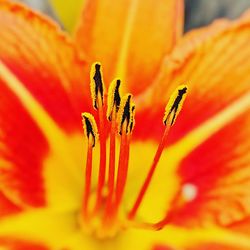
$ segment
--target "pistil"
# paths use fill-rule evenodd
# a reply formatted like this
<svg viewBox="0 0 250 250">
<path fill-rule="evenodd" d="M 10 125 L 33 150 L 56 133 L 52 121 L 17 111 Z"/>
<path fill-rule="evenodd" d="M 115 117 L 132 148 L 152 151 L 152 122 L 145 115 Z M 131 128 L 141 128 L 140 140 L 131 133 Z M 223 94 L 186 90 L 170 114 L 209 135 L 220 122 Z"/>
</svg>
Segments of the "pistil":
<svg viewBox="0 0 250 250">
<path fill-rule="evenodd" d="M 96 203 L 94 212 L 97 212 L 101 205 L 103 197 L 103 191 L 105 183 L 106 167 L 106 138 L 105 125 L 104 102 L 104 86 L 102 72 L 100 63 L 94 63 L 92 66 L 90 74 L 91 92 L 93 103 L 93 107 L 98 110 L 99 114 L 99 120 L 100 142 L 100 156 L 99 173 L 97 191 Z"/>
</svg>

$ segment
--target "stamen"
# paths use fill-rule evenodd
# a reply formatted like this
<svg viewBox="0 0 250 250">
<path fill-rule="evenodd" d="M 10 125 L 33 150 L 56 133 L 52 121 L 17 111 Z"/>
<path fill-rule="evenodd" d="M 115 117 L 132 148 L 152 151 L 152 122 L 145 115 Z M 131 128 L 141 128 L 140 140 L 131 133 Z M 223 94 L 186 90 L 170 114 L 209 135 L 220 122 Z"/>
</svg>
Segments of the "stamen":
<svg viewBox="0 0 250 250">
<path fill-rule="evenodd" d="M 92 150 L 96 143 L 96 141 L 98 137 L 98 133 L 96 123 L 93 116 L 91 114 L 87 113 L 83 113 L 82 116 L 83 127 L 85 136 L 88 138 L 88 144 L 87 157 L 85 173 L 85 188 L 83 202 L 83 215 L 86 221 L 88 220 L 89 213 L 88 212 L 88 206 L 90 194 L 91 186 L 92 166 Z"/>
<path fill-rule="evenodd" d="M 106 209 L 105 218 L 110 217 L 108 216 L 112 214 L 112 201 L 114 189 L 115 175 L 115 159 L 116 137 L 116 123 L 117 113 L 119 109 L 121 99 L 120 96 L 119 87 L 120 89 L 120 83 L 121 83 L 119 79 L 115 79 L 110 85 L 108 92 L 107 116 L 107 120 L 111 121 L 110 142 L 110 147 L 109 164 L 108 185 L 108 192 Z"/>
<path fill-rule="evenodd" d="M 164 133 L 153 160 L 151 167 L 145 180 L 140 191 L 132 208 L 128 214 L 128 217 L 130 220 L 134 218 L 143 199 L 151 181 L 157 165 L 160 159 L 162 153 L 165 147 L 169 131 L 171 127 L 174 123 L 182 107 L 185 98 L 184 98 L 187 91 L 187 86 L 183 85 L 180 85 L 174 92 L 171 96 L 165 110 L 166 110 L 163 120 L 163 124 L 164 123 L 166 127 Z"/>
<path fill-rule="evenodd" d="M 90 75 L 90 84 L 91 94 L 93 102 L 93 107 L 98 110 L 99 117 L 99 121 L 100 143 L 100 158 L 99 173 L 97 191 L 96 204 L 95 208 L 95 212 L 99 209 L 102 199 L 102 194 L 105 182 L 106 164 L 106 132 L 105 127 L 104 100 L 104 85 L 101 67 L 100 63 L 97 62 L 92 65 Z"/>
<path fill-rule="evenodd" d="M 133 114 L 134 116 L 135 107 L 131 102 L 131 94 L 128 94 L 123 97 L 121 101 L 121 105 L 118 116 L 118 130 L 121 137 L 120 151 L 118 167 L 117 179 L 115 195 L 115 215 L 118 211 L 118 210 L 120 203 L 121 203 L 124 191 L 127 178 L 129 159 L 130 137 L 133 126 L 131 123 L 134 123 L 134 119 Z"/>
</svg>

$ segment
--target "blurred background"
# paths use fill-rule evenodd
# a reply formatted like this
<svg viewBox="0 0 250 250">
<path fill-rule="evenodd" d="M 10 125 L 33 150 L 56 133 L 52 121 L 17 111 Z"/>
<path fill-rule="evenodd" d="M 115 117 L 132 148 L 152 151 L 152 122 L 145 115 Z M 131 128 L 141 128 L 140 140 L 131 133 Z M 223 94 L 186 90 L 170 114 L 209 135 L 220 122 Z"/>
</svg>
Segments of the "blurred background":
<svg viewBox="0 0 250 250">
<path fill-rule="evenodd" d="M 243 12 L 250 7 L 250 0 L 185 0 L 185 31 L 198 27 L 206 25 L 210 23 L 215 19 L 219 17 L 227 17 L 232 19 L 237 17 Z M 21 0 L 32 7 L 45 13 L 49 15 L 58 21 L 57 15 L 53 11 L 48 1 L 49 0 Z M 71 0 L 64 0 L 67 1 L 73 1 Z"/>
</svg>

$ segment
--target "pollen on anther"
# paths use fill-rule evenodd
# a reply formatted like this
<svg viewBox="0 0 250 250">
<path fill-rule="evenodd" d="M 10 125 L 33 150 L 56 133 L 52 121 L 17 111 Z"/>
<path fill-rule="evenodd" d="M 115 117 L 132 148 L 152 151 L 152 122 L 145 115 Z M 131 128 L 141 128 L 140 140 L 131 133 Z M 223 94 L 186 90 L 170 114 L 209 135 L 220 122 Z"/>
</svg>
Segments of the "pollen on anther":
<svg viewBox="0 0 250 250">
<path fill-rule="evenodd" d="M 133 130 L 135 125 L 135 106 L 134 102 L 131 106 L 131 120 L 129 128 L 130 132 L 131 134 Z"/>
<path fill-rule="evenodd" d="M 177 87 L 171 96 L 168 103 L 167 104 L 165 109 L 165 113 L 163 119 L 163 120 L 164 125 L 168 125 L 167 124 L 171 126 L 175 123 L 176 119 L 180 112 L 182 108 L 184 101 L 186 97 L 187 91 L 187 86 L 185 85 L 181 85 Z"/>
<path fill-rule="evenodd" d="M 93 107 L 96 109 L 98 109 L 98 97 L 101 98 L 102 105 L 103 104 L 104 86 L 103 75 L 101 67 L 101 63 L 97 62 L 96 62 L 92 64 L 90 74 L 90 85 L 91 95 L 93 103 Z"/>
<path fill-rule="evenodd" d="M 98 138 L 98 131 L 96 123 L 94 117 L 89 113 L 85 112 L 83 113 L 82 114 L 82 118 L 84 133 L 87 138 L 92 140 L 92 146 L 94 147 Z"/>
<path fill-rule="evenodd" d="M 133 122 L 132 117 L 132 106 L 131 101 L 132 95 L 130 94 L 126 94 L 126 95 L 122 97 L 120 107 L 118 114 L 118 130 L 120 135 L 122 134 L 125 129 L 126 134 L 127 133 L 131 132 L 130 131 L 129 127 L 130 129 L 131 122 Z"/>
<path fill-rule="evenodd" d="M 111 82 L 111 83 L 108 90 L 108 94 L 107 111 L 107 119 L 110 120 L 111 120 L 111 118 L 113 110 L 116 112 L 118 112 L 121 100 L 120 94 L 120 90 L 119 90 L 121 82 L 120 79 L 116 79 Z"/>
</svg>

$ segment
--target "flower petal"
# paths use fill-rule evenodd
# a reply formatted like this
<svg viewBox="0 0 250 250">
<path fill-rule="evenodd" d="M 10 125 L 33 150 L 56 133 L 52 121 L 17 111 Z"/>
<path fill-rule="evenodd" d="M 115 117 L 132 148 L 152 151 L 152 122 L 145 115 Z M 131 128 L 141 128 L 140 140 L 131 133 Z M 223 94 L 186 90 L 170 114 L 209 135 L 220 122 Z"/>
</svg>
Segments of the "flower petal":
<svg viewBox="0 0 250 250">
<path fill-rule="evenodd" d="M 220 21 L 209 27 L 196 31 L 187 35 L 166 60 L 162 73 L 156 81 L 154 86 L 150 87 L 137 101 L 139 110 L 142 103 L 142 108 L 137 113 L 137 121 L 135 131 L 136 139 L 159 139 L 162 129 L 154 124 L 161 124 L 164 110 L 164 102 L 178 84 L 188 83 L 189 93 L 183 109 L 170 133 L 170 144 L 160 163 L 170 169 L 169 177 L 178 174 L 168 187 L 177 193 L 169 207 L 169 212 L 165 222 L 171 222 L 188 226 L 217 224 L 221 226 L 227 226 L 238 221 L 245 221 L 250 212 L 248 196 L 249 198 L 249 150 L 250 122 L 249 118 L 250 108 L 250 48 L 249 44 L 250 34 L 250 14 L 245 14 L 241 19 L 232 22 L 226 21 Z M 175 168 L 170 166 L 176 158 Z M 179 182 L 179 189 L 176 189 L 176 182 Z M 168 189 L 159 191 L 169 193 Z M 249 223 L 242 228 L 249 228 Z M 159 170 L 157 176 L 162 175 Z M 165 159 L 165 154 L 170 159 Z M 152 189 L 156 190 L 157 185 Z"/>
<path fill-rule="evenodd" d="M 83 102 L 81 99 L 85 96 L 89 96 L 88 92 L 84 93 L 84 90 L 88 81 L 84 81 L 88 75 L 84 73 L 86 69 L 85 64 L 76 54 L 73 43 L 70 40 L 53 22 L 21 5 L 0 0 L 0 20 L 1 24 L 0 37 L 0 59 L 24 85 L 58 123 L 65 128 L 73 130 L 79 120 L 79 104 Z M 84 104 L 87 105 L 87 97 Z"/>
<path fill-rule="evenodd" d="M 89 250 L 109 249 L 113 250 L 118 249 L 122 250 L 131 249 L 142 249 L 140 250 L 152 249 L 156 245 L 167 245 L 170 247 L 163 250 L 176 250 L 185 249 L 199 244 L 214 242 L 223 244 L 227 244 L 233 246 L 238 246 L 242 249 L 248 250 L 250 245 L 249 239 L 245 236 L 230 233 L 216 229 L 210 229 L 202 230 L 198 229 L 190 230 L 170 226 L 160 231 L 148 230 L 139 228 L 129 229 L 125 230 L 115 238 L 108 240 L 102 241 L 87 239 L 79 232 L 74 235 L 69 243 L 68 248 L 74 250 L 81 250 L 83 242 L 85 242 L 84 249 Z"/>
<path fill-rule="evenodd" d="M 0 0 L 0 20 L 1 24 L 0 35 L 0 189 L 9 200 L 18 207 L 25 208 L 32 206 L 43 206 L 48 202 L 47 171 L 44 161 L 49 153 L 53 151 L 56 155 L 53 166 L 49 165 L 49 169 L 53 172 L 53 178 L 50 174 L 50 183 L 52 178 L 59 184 L 64 172 L 65 190 L 72 183 L 67 181 L 71 178 L 65 169 L 72 168 L 73 164 L 67 160 L 71 157 L 69 147 L 64 139 L 66 135 L 82 129 L 80 114 L 84 107 L 88 109 L 88 100 L 85 93 L 78 90 L 84 90 L 84 77 L 86 77 L 84 63 L 77 56 L 72 43 L 52 22 L 21 5 Z"/>
<path fill-rule="evenodd" d="M 214 227 L 203 229 L 195 228 L 191 230 L 170 225 L 159 231 L 143 228 L 127 228 L 127 230 L 123 230 L 113 238 L 104 240 L 100 240 L 80 229 L 77 221 L 78 217 L 74 213 L 70 212 L 56 213 L 52 210 L 46 209 L 35 209 L 0 220 L 0 247 L 1 245 L 1 239 L 16 239 L 22 242 L 40 242 L 52 249 L 61 249 L 80 250 L 84 247 L 85 250 L 112 249 L 118 249 L 122 250 L 129 249 L 140 249 L 145 250 L 158 245 L 167 245 L 172 247 L 169 249 L 184 249 L 193 247 L 199 244 L 205 244 L 213 242 L 216 244 L 229 245 L 233 247 L 238 247 L 244 249 L 250 249 L 250 241 L 248 237 L 243 235 L 231 232 L 227 230 Z"/>
<path fill-rule="evenodd" d="M 180 189 L 173 201 L 170 211 L 166 219 L 176 223 L 188 225 L 200 224 L 205 225 L 213 223 L 223 226 L 227 226 L 238 221 L 243 221 L 250 215 L 249 198 L 249 151 L 250 145 L 247 139 L 250 135 L 250 121 L 249 117 L 250 109 L 250 47 L 248 43 L 250 36 L 250 15 L 246 14 L 241 19 L 230 24 L 226 22 L 220 22 L 206 29 L 213 35 L 208 38 L 199 40 L 192 34 L 182 42 L 187 46 L 177 48 L 169 62 L 175 63 L 170 66 L 172 71 L 164 79 L 169 81 L 170 86 L 175 85 L 179 82 L 190 82 L 190 90 L 184 109 L 175 125 L 174 129 L 176 136 L 172 136 L 172 142 L 180 138 L 173 146 L 179 155 L 180 165 L 178 173 L 180 177 Z M 188 53 L 183 53 L 185 59 L 179 59 L 181 48 L 188 48 Z M 155 86 L 154 96 L 158 95 Z M 207 36 L 202 29 L 201 34 Z M 197 45 L 191 46 L 192 41 Z M 191 38 L 190 43 L 186 42 Z"/>
<path fill-rule="evenodd" d="M 185 249 L 188 250 L 211 250 L 209 249 L 218 250 L 246 250 L 246 248 L 242 248 L 240 247 L 227 245 L 217 244 L 209 243 L 211 244 L 203 244 L 199 245 L 189 248 Z"/>
<path fill-rule="evenodd" d="M 179 153 L 181 158 L 183 157 L 182 153 L 184 148 L 192 148 L 188 155 L 181 161 L 178 173 L 180 177 L 180 189 L 173 201 L 167 220 L 179 224 L 189 226 L 199 225 L 206 226 L 211 224 L 215 224 L 233 229 L 232 224 L 239 222 L 246 222 L 245 228 L 240 228 L 249 234 L 250 222 L 249 224 L 250 208 L 249 200 L 250 176 L 249 166 L 250 160 L 249 152 L 250 148 L 250 144 L 248 139 L 250 135 L 250 100 L 248 95 L 248 109 L 240 115 L 226 124 L 211 135 L 209 126 L 205 126 L 203 132 L 196 130 L 180 140 L 176 149 Z M 204 138 L 201 143 L 196 144 L 197 138 Z M 219 122 L 214 119 L 213 123 Z"/>
<path fill-rule="evenodd" d="M 152 0 L 138 1 L 127 0 L 111 1 L 107 0 L 95 1 L 91 0 L 86 3 L 86 7 L 82 16 L 82 21 L 76 34 L 76 39 L 80 49 L 86 54 L 90 63 L 97 60 L 102 63 L 107 73 L 106 81 L 109 83 L 115 77 L 121 77 L 125 82 L 129 90 L 136 94 L 142 91 L 145 87 L 150 85 L 158 70 L 164 55 L 170 52 L 182 33 L 183 19 L 183 0 L 161 0 L 156 3 Z"/>
<path fill-rule="evenodd" d="M 52 249 L 63 249 L 64 246 L 67 239 L 77 232 L 79 228 L 76 219 L 76 214 L 69 212 L 60 213 L 47 209 L 31 209 L 31 210 L 4 218 L 0 220 L 0 245 L 8 243 L 13 244 L 15 240 L 18 246 L 22 246 L 22 243 L 27 245 L 37 243 L 38 247 L 46 246 Z M 83 246 L 85 245 L 83 241 Z"/>
<path fill-rule="evenodd" d="M 250 47 L 248 42 L 250 38 L 250 13 L 246 13 L 243 17 L 235 21 L 220 20 L 205 28 L 192 31 L 186 34 L 170 56 L 167 56 L 162 66 L 161 72 L 158 76 L 155 81 L 141 96 L 137 98 L 137 125 L 135 128 L 135 136 L 142 138 L 149 137 L 159 139 L 163 130 L 160 126 L 155 129 L 155 124 L 161 124 L 165 106 L 173 90 L 179 85 L 185 83 L 189 88 L 187 98 L 183 108 L 170 134 L 170 142 L 172 143 L 182 137 L 188 132 L 224 108 L 245 93 L 250 90 Z"/>
<path fill-rule="evenodd" d="M 60 19 L 64 26 L 68 31 L 73 31 L 76 25 L 81 13 L 81 7 L 84 6 L 85 2 L 85 0 L 74 0 L 73 2 L 67 1 L 53 0 L 49 0 L 50 4 L 52 5 L 53 9 Z"/>
<path fill-rule="evenodd" d="M 9 238 L 3 237 L 5 238 L 0 238 L 0 247 L 1 247 L 5 250 L 5 249 L 8 250 L 48 250 L 50 249 L 46 247 L 39 243 L 33 242 L 29 242 L 18 239 L 13 238 Z"/>
<path fill-rule="evenodd" d="M 151 249 L 154 250 L 212 250 L 246 250 L 245 246 L 244 248 L 243 248 L 235 246 L 226 245 L 213 243 L 209 242 L 211 243 L 203 244 L 198 244 L 194 246 L 185 248 L 175 248 L 169 247 L 165 245 L 157 245 Z"/>
<path fill-rule="evenodd" d="M 10 201 L 3 192 L 0 192 L 0 218 L 4 216 L 11 215 L 9 214 L 14 214 L 21 211 L 21 209 Z"/>
</svg>

